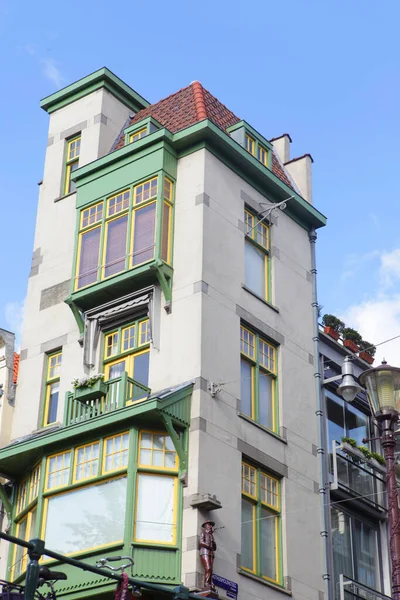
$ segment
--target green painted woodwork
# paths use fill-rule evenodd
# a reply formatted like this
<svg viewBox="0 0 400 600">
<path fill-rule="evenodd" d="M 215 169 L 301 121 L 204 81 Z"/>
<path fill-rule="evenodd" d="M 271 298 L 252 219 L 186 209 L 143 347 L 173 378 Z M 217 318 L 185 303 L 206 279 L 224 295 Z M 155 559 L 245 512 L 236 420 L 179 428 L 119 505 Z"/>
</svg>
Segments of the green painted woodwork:
<svg viewBox="0 0 400 600">
<path fill-rule="evenodd" d="M 247 132 L 250 136 L 255 138 L 256 140 L 260 142 L 262 146 L 271 151 L 273 147 L 271 143 L 256 130 L 248 123 L 244 120 L 243 120 L 228 128 L 227 127 L 227 132 L 230 133 L 239 129 L 243 128 L 245 132 Z"/>
<path fill-rule="evenodd" d="M 143 119 L 124 129 L 125 144 L 129 144 L 129 138 L 130 134 L 145 128 L 147 129 L 147 134 L 150 134 L 158 130 L 163 129 L 162 125 L 155 119 L 151 116 L 150 116 Z"/>
<path fill-rule="evenodd" d="M 50 114 L 87 95 L 99 89 L 104 88 L 112 94 L 127 106 L 136 112 L 149 106 L 149 102 L 142 97 L 107 68 L 102 68 L 49 96 L 41 100 L 40 105 L 44 110 Z"/>
<path fill-rule="evenodd" d="M 159 549 L 142 547 L 135 545 L 133 552 L 133 558 L 135 562 L 134 568 L 134 577 L 141 579 L 145 579 L 149 581 L 157 582 L 170 583 L 179 583 L 180 571 L 179 567 L 180 559 L 180 552 L 177 550 Z"/>
<path fill-rule="evenodd" d="M 180 470 L 184 472 L 186 471 L 187 467 L 186 463 L 186 459 L 184 447 L 178 435 L 173 426 L 172 421 L 169 415 L 165 411 L 161 411 L 161 415 L 163 419 L 165 427 L 173 442 L 174 446 L 179 458 L 180 466 Z"/>
<path fill-rule="evenodd" d="M 12 508 L 12 504 L 8 496 L 4 485 L 0 483 L 0 499 L 4 509 L 6 513 L 8 522 L 11 522 Z"/>
<path fill-rule="evenodd" d="M 74 444 L 78 445 L 92 437 L 99 437 L 129 427 L 133 424 L 163 426 L 163 420 L 159 411 L 165 411 L 171 418 L 174 425 L 182 428 L 190 425 L 190 404 L 193 382 L 190 382 L 178 390 L 167 390 L 157 395 L 151 396 L 142 402 L 100 415 L 88 420 L 71 425 L 53 428 L 38 435 L 34 435 L 28 438 L 0 449 L 0 472 L 12 479 L 17 479 L 46 454 L 57 452 L 61 448 Z M 182 402 L 183 407 L 174 406 Z"/>
</svg>

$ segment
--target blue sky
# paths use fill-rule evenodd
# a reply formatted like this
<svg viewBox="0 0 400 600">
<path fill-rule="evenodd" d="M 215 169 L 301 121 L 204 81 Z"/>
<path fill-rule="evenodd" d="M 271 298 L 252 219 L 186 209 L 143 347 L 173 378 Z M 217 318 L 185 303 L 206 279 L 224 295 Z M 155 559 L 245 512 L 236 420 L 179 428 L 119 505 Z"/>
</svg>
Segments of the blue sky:
<svg viewBox="0 0 400 600">
<path fill-rule="evenodd" d="M 37 182 L 41 180 L 48 123 L 46 114 L 39 108 L 39 99 L 103 66 L 107 66 L 152 103 L 197 79 L 225 104 L 269 139 L 287 131 L 292 137 L 291 157 L 310 152 L 313 157 L 313 193 L 315 206 L 328 217 L 328 226 L 318 233 L 319 300 L 325 312 L 333 312 L 360 330 L 368 341 L 377 342 L 400 334 L 400 245 L 398 220 L 400 195 L 398 141 L 399 137 L 400 77 L 398 33 L 400 10 L 399 0 L 386 0 L 380 3 L 369 0 L 258 0 L 236 3 L 220 0 L 139 3 L 122 0 L 112 3 L 70 0 L 67 6 L 44 0 L 39 3 L 0 0 L 0 46 L 2 61 L 0 176 L 2 249 L 0 299 L 0 326 L 14 330 L 19 329 L 32 251 L 38 189 Z M 400 345 L 398 341 L 384 346 L 387 360 L 400 364 Z"/>
</svg>

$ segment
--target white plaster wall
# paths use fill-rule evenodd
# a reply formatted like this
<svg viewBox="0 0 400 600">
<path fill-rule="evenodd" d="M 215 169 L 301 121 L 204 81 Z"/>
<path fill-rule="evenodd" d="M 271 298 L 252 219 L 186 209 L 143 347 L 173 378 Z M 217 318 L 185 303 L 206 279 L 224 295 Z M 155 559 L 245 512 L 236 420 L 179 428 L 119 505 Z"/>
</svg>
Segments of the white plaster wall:
<svg viewBox="0 0 400 600">
<path fill-rule="evenodd" d="M 54 340 L 54 347 L 48 347 L 47 352 L 59 348 L 58 338 L 63 337 L 63 358 L 60 376 L 60 388 L 58 420 L 62 422 L 65 392 L 71 389 L 71 382 L 74 377 L 82 375 L 82 349 L 78 343 L 79 333 L 75 320 L 68 306 L 62 301 L 53 306 L 40 310 L 42 291 L 71 279 L 76 225 L 76 194 L 71 194 L 61 199 L 64 175 L 63 171 L 66 145 L 65 138 L 81 131 L 80 167 L 109 151 L 112 143 L 125 123 L 131 111 L 105 90 L 99 90 L 51 114 L 49 124 L 49 144 L 46 151 L 43 182 L 40 187 L 34 244 L 34 248 L 40 255 L 42 261 L 39 265 L 38 273 L 29 278 L 25 307 L 21 346 L 23 359 L 20 364 L 20 375 L 11 434 L 12 439 L 28 434 L 39 426 L 39 410 L 43 392 L 43 381 L 46 356 L 41 346 Z"/>
<path fill-rule="evenodd" d="M 290 576 L 294 597 L 317 598 L 323 587 L 320 568 L 319 497 L 315 487 L 318 477 L 314 382 L 312 360 L 312 328 L 311 285 L 308 275 L 310 267 L 310 247 L 307 232 L 282 212 L 278 217 L 278 224 L 271 227 L 271 245 L 277 248 L 271 260 L 273 299 L 279 313 L 241 288 L 244 277 L 244 238 L 242 225 L 244 205 L 241 195 L 241 189 L 256 201 L 266 200 L 210 153 L 205 152 L 205 170 L 204 191 L 209 198 L 209 204 L 198 205 L 203 220 L 203 268 L 201 278 L 207 285 L 202 292 L 201 378 L 224 383 L 220 392 L 214 399 L 204 390 L 192 410 L 192 416 L 201 416 L 206 422 L 206 430 L 191 435 L 190 444 L 194 438 L 198 460 L 196 475 L 198 486 L 197 492 L 216 494 L 224 507 L 212 513 L 212 518 L 226 527 L 216 535 L 219 547 L 215 564 L 215 572 L 239 583 L 241 598 L 279 597 L 280 593 L 237 573 L 237 556 L 240 552 L 240 474 L 241 456 L 237 444 L 240 439 L 286 466 L 289 476 L 282 481 L 283 509 L 284 576 Z M 240 396 L 239 317 L 236 312 L 237 304 L 285 338 L 279 349 L 279 381 L 280 425 L 286 429 L 287 443 L 237 416 Z M 184 577 L 192 574 L 193 562 L 184 557 L 183 562 Z M 204 515 L 197 514 L 199 526 Z M 196 569 L 202 571 L 197 558 Z M 195 518 L 191 513 L 192 526 Z"/>
</svg>

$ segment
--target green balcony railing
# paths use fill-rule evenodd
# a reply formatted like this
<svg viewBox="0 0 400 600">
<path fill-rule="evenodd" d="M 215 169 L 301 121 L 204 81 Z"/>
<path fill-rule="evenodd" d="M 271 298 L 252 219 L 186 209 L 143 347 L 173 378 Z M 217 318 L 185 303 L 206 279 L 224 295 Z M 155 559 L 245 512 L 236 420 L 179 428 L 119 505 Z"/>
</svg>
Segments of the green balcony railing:
<svg viewBox="0 0 400 600">
<path fill-rule="evenodd" d="M 76 393 L 68 391 L 65 405 L 64 416 L 64 426 L 72 425 L 93 419 L 104 414 L 112 412 L 133 404 L 144 400 L 148 398 L 150 394 L 149 388 L 131 378 L 124 372 L 120 376 L 106 382 L 104 382 L 106 391 L 99 391 L 97 397 L 93 397 L 93 391 L 88 388 L 88 396 L 91 399 L 85 399 L 85 396 L 81 389 L 79 399 Z"/>
</svg>

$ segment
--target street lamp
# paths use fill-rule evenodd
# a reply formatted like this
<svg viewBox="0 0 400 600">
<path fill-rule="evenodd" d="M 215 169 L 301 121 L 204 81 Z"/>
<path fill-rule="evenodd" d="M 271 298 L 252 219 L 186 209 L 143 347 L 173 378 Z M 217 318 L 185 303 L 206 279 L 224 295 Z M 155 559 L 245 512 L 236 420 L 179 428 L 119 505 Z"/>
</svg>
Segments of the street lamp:
<svg viewBox="0 0 400 600">
<path fill-rule="evenodd" d="M 337 382 L 341 379 L 341 384 L 338 386 L 337 391 L 347 402 L 351 402 L 355 399 L 356 395 L 362 391 L 362 387 L 358 383 L 355 377 L 352 363 L 350 357 L 345 357 L 341 369 L 341 375 L 334 376 L 330 378 L 323 380 L 322 384 L 325 385 L 329 383 Z"/>
<path fill-rule="evenodd" d="M 390 548 L 392 568 L 392 600 L 400 600 L 400 517 L 398 493 L 395 472 L 395 456 L 394 451 L 396 442 L 394 432 L 399 418 L 400 382 L 400 368 L 390 367 L 384 360 L 381 365 L 367 370 L 360 375 L 359 380 L 361 385 L 366 388 L 372 412 L 379 426 L 381 444 L 383 448 L 386 465 L 386 474 L 390 539 Z"/>
</svg>

